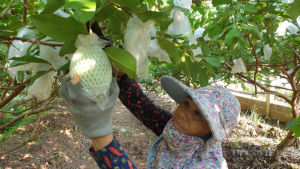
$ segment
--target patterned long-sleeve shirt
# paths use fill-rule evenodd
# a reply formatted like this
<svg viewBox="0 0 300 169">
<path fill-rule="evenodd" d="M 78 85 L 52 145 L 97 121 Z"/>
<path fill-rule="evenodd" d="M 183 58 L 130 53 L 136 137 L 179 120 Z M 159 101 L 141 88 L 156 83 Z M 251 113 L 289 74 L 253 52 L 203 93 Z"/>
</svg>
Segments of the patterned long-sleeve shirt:
<svg viewBox="0 0 300 169">
<path fill-rule="evenodd" d="M 158 137 L 162 132 L 167 123 L 172 117 L 171 113 L 159 107 L 152 102 L 143 92 L 137 83 L 135 79 L 130 79 L 127 74 L 120 74 L 117 80 L 120 89 L 119 98 L 123 104 L 127 107 L 134 116 L 142 122 L 145 126 L 153 131 Z M 132 162 L 119 143 L 114 136 L 113 141 L 105 147 L 97 151 L 96 152 L 92 146 L 89 150 L 90 153 L 100 168 L 108 169 L 109 168 L 132 169 L 136 167 Z"/>
</svg>

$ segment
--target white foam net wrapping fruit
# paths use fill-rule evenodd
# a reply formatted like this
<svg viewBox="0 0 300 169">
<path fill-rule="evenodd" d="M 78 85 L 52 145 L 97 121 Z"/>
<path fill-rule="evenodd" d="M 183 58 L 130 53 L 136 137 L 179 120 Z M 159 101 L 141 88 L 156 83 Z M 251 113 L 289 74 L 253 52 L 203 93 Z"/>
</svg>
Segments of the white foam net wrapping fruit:
<svg viewBox="0 0 300 169">
<path fill-rule="evenodd" d="M 8 58 L 9 59 L 13 58 L 14 57 L 22 57 L 26 55 L 28 48 L 33 44 L 29 42 L 23 42 L 18 40 L 14 40 L 12 44 L 9 49 Z M 14 78 L 18 79 L 18 77 L 17 72 L 20 71 L 30 70 L 31 69 L 33 65 L 32 63 L 28 63 L 28 64 L 18 66 L 10 68 L 8 68 L 8 73 L 11 78 L 16 79 Z M 17 37 L 22 37 L 27 34 L 33 34 L 35 33 L 31 30 L 27 28 L 23 28 L 18 34 Z M 11 64 L 13 61 L 14 60 L 9 60 L 9 64 Z"/>
<path fill-rule="evenodd" d="M 70 65 L 70 75 L 72 79 L 75 74 L 79 74 L 81 79 L 81 83 L 83 92 L 86 97 L 96 102 L 100 109 L 104 110 L 105 109 L 112 106 L 112 103 L 108 101 L 109 99 L 109 90 L 111 85 L 112 77 L 112 71 L 111 64 L 107 55 L 100 46 L 103 46 L 98 39 L 100 38 L 95 34 L 94 33 L 87 35 L 81 35 L 83 34 L 78 35 L 75 45 L 77 49 L 73 55 Z"/>
<path fill-rule="evenodd" d="M 237 58 L 239 59 L 235 59 L 233 60 L 234 64 L 232 69 L 231 71 L 232 75 L 233 73 L 237 73 L 246 72 L 246 68 L 244 63 L 242 59 L 243 58 Z"/>
<path fill-rule="evenodd" d="M 136 69 L 137 76 L 138 78 L 147 79 L 148 72 L 149 66 L 149 62 L 147 56 L 148 51 L 149 51 L 151 40 L 151 28 L 154 24 L 152 20 L 150 20 L 144 23 L 136 16 L 134 14 L 133 18 L 130 18 L 129 22 L 128 22 L 126 31 L 124 37 L 124 49 L 126 50 L 134 56 L 137 64 Z"/>
<path fill-rule="evenodd" d="M 40 100 L 44 100 L 50 97 L 51 93 L 52 85 L 54 81 L 54 71 L 49 71 L 49 72 L 43 75 L 36 79 L 32 85 L 28 87 L 28 95 L 29 97 L 34 96 L 38 99 Z M 45 63 L 33 63 L 33 69 L 32 74 L 35 75 L 36 75 L 37 72 L 42 71 L 48 71 L 51 67 L 49 64 Z"/>
</svg>

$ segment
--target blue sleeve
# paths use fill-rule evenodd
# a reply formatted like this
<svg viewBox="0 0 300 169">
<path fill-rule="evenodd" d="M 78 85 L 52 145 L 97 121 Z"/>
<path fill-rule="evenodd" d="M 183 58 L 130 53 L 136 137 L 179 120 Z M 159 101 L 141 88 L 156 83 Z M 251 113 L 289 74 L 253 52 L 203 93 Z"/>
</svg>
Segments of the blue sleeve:
<svg viewBox="0 0 300 169">
<path fill-rule="evenodd" d="M 167 123 L 172 117 L 173 115 L 169 112 L 161 108 L 154 104 L 152 100 L 145 95 L 140 87 L 137 83 L 135 79 L 130 79 L 128 75 L 123 73 L 123 74 L 119 75 L 118 82 L 118 83 L 120 90 L 119 98 L 123 104 L 127 107 L 134 116 L 142 122 L 145 126 L 153 131 L 157 136 L 161 135 L 162 132 L 164 128 Z"/>
<path fill-rule="evenodd" d="M 94 149 L 92 146 L 89 150 L 89 152 L 94 159 L 100 169 L 108 169 L 117 167 L 121 169 L 135 169 L 137 168 L 132 162 L 119 143 L 114 136 L 114 138 L 110 144 L 101 149 L 97 151 L 94 151 Z"/>
</svg>

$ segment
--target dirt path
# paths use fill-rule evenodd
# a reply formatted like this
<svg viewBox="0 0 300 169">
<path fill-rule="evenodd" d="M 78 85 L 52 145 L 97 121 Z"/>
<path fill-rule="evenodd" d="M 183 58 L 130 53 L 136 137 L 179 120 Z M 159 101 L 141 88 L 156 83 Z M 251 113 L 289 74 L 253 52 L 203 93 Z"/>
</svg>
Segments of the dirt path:
<svg viewBox="0 0 300 169">
<path fill-rule="evenodd" d="M 48 114 L 44 114 L 42 118 L 37 132 L 40 136 L 38 141 L 11 153 L 0 157 L 0 169 L 19 169 L 28 168 L 51 169 L 96 169 L 97 165 L 88 153 L 91 143 L 90 139 L 82 136 L 80 131 L 74 127 L 75 123 L 71 115 L 66 108 L 66 105 L 63 99 L 58 99 L 52 104 L 53 108 Z M 283 157 L 281 164 L 274 163 L 270 165 L 268 158 L 278 142 L 275 140 L 284 136 L 284 134 L 277 136 L 281 131 L 283 124 L 276 129 L 276 124 L 266 124 L 249 120 L 248 115 L 241 116 L 240 124 L 232 135 L 223 141 L 223 152 L 224 156 L 227 161 L 229 168 L 290 168 L 300 166 L 300 150 L 290 149 L 291 153 Z M 156 135 L 141 123 L 118 101 L 112 115 L 114 125 L 113 126 L 114 134 L 134 163 L 139 168 L 144 169 L 148 152 L 151 146 L 156 139 Z M 19 144 L 28 138 L 34 127 L 35 121 L 33 123 L 24 125 L 17 130 L 13 136 L 9 137 L 4 141 L 0 143 L 1 152 Z M 174 108 L 175 104 L 168 96 L 161 96 L 157 97 L 153 94 L 145 93 L 156 103 L 165 109 L 170 111 Z M 299 156 L 291 154 L 299 152 Z"/>
</svg>

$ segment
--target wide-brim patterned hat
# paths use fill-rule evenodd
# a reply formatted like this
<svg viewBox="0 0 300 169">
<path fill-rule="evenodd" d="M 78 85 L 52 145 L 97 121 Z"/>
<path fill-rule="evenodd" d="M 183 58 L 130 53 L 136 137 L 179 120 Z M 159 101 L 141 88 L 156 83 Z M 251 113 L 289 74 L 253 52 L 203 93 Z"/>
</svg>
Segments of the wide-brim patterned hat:
<svg viewBox="0 0 300 169">
<path fill-rule="evenodd" d="M 232 130 L 233 128 L 237 126 L 238 120 L 239 115 L 241 111 L 241 107 L 239 102 L 235 96 L 226 89 L 220 86 L 211 86 L 194 89 L 188 87 L 183 84 L 176 79 L 172 77 L 166 76 L 161 77 L 161 84 L 170 97 L 174 99 L 178 104 L 182 103 L 190 94 L 193 100 L 198 106 L 200 110 L 206 119 L 214 138 L 220 141 L 224 139 Z"/>
</svg>

